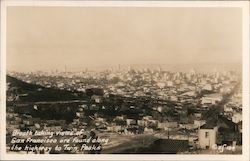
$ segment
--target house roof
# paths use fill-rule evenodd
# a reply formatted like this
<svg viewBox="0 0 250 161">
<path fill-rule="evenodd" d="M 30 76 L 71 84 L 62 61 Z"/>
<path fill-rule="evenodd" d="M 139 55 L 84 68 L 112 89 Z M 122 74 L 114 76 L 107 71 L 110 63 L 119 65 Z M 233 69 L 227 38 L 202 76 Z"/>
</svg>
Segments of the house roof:
<svg viewBox="0 0 250 161">
<path fill-rule="evenodd" d="M 206 121 L 208 122 L 199 128 L 204 129 L 213 129 L 215 126 L 222 127 L 230 129 L 231 127 L 233 130 L 236 124 L 230 120 L 229 120 L 225 117 L 221 115 L 218 115 L 217 119 L 216 117 L 214 117 L 210 119 Z"/>
<path fill-rule="evenodd" d="M 218 118 L 218 122 L 219 130 L 219 132 L 221 128 L 222 130 L 223 131 L 228 130 L 232 131 L 236 131 L 237 124 L 235 123 L 223 116 L 219 116 Z"/>
<path fill-rule="evenodd" d="M 217 126 L 216 122 L 209 122 L 205 124 L 200 127 L 200 129 L 212 129 Z"/>
</svg>

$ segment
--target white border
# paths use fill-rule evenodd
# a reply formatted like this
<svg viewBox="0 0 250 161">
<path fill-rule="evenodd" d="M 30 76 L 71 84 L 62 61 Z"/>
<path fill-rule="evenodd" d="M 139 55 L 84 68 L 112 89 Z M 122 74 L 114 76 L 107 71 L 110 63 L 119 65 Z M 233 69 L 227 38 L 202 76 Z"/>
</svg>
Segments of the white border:
<svg viewBox="0 0 250 161">
<path fill-rule="evenodd" d="M 1 96 L 0 100 L 1 104 L 0 113 L 1 111 L 0 120 L 1 121 L 0 128 L 1 132 L 0 141 L 1 144 L 0 149 L 0 160 L 70 160 L 205 160 L 216 160 L 220 161 L 224 160 L 245 161 L 249 161 L 249 98 L 249 42 L 249 1 L 44 1 L 12 0 L 3 0 L 1 3 L 1 83 Z M 6 154 L 6 138 L 5 134 L 6 126 L 6 102 L 5 104 L 6 96 L 6 27 L 6 10 L 7 6 L 63 6 L 80 7 L 78 6 L 95 7 L 238 7 L 242 8 L 242 32 L 243 44 L 242 42 L 243 52 L 242 60 L 243 66 L 243 123 L 243 155 L 163 155 L 119 155 L 103 154 L 99 155 L 87 154 L 82 155 L 74 154 L 50 154 L 46 155 L 28 154 Z"/>
</svg>

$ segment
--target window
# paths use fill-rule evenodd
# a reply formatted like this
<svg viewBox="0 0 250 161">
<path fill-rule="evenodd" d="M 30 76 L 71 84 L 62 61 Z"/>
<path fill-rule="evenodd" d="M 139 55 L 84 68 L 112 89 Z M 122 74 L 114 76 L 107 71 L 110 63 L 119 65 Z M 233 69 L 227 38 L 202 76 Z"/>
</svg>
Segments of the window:
<svg viewBox="0 0 250 161">
<path fill-rule="evenodd" d="M 209 132 L 205 132 L 205 138 L 208 138 L 209 136 Z"/>
</svg>

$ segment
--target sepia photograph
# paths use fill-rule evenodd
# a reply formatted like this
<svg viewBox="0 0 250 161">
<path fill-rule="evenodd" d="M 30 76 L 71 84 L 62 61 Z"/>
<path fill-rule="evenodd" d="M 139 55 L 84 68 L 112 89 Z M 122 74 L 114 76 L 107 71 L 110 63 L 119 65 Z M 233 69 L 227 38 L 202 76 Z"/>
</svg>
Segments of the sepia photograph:
<svg viewBox="0 0 250 161">
<path fill-rule="evenodd" d="M 191 2 L 174 4 L 165 2 L 97 2 L 79 2 L 43 3 L 31 1 L 24 3 L 11 3 L 4 8 L 4 17 L 5 27 L 0 28 L 2 34 L 1 45 L 1 78 L 1 103 L 1 117 L 4 122 L 1 132 L 1 150 L 7 156 L 20 156 L 26 158 L 35 154 L 44 154 L 38 156 L 60 156 L 65 153 L 69 156 L 79 156 L 83 160 L 85 155 L 90 157 L 108 154 L 112 157 L 116 155 L 127 156 L 139 155 L 141 159 L 155 155 L 163 159 L 178 156 L 215 156 L 243 158 L 244 150 L 249 150 L 249 126 L 249 52 L 248 36 L 244 36 L 249 25 L 245 21 L 249 13 L 249 2 L 237 3 L 220 3 L 218 7 L 211 2 L 208 6 L 191 5 Z"/>
</svg>

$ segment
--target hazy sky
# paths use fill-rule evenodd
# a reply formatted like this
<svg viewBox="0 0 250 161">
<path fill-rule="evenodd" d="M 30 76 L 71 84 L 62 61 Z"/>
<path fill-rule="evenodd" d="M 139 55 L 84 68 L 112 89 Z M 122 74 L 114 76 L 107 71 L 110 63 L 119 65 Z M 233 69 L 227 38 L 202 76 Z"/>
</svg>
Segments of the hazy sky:
<svg viewBox="0 0 250 161">
<path fill-rule="evenodd" d="M 8 7 L 7 12 L 7 69 L 19 71 L 61 69 L 66 65 L 70 69 L 110 65 L 125 64 L 196 64 L 205 63 L 209 64 L 222 63 L 241 63 L 241 8 L 138 8 L 86 7 Z"/>
</svg>

